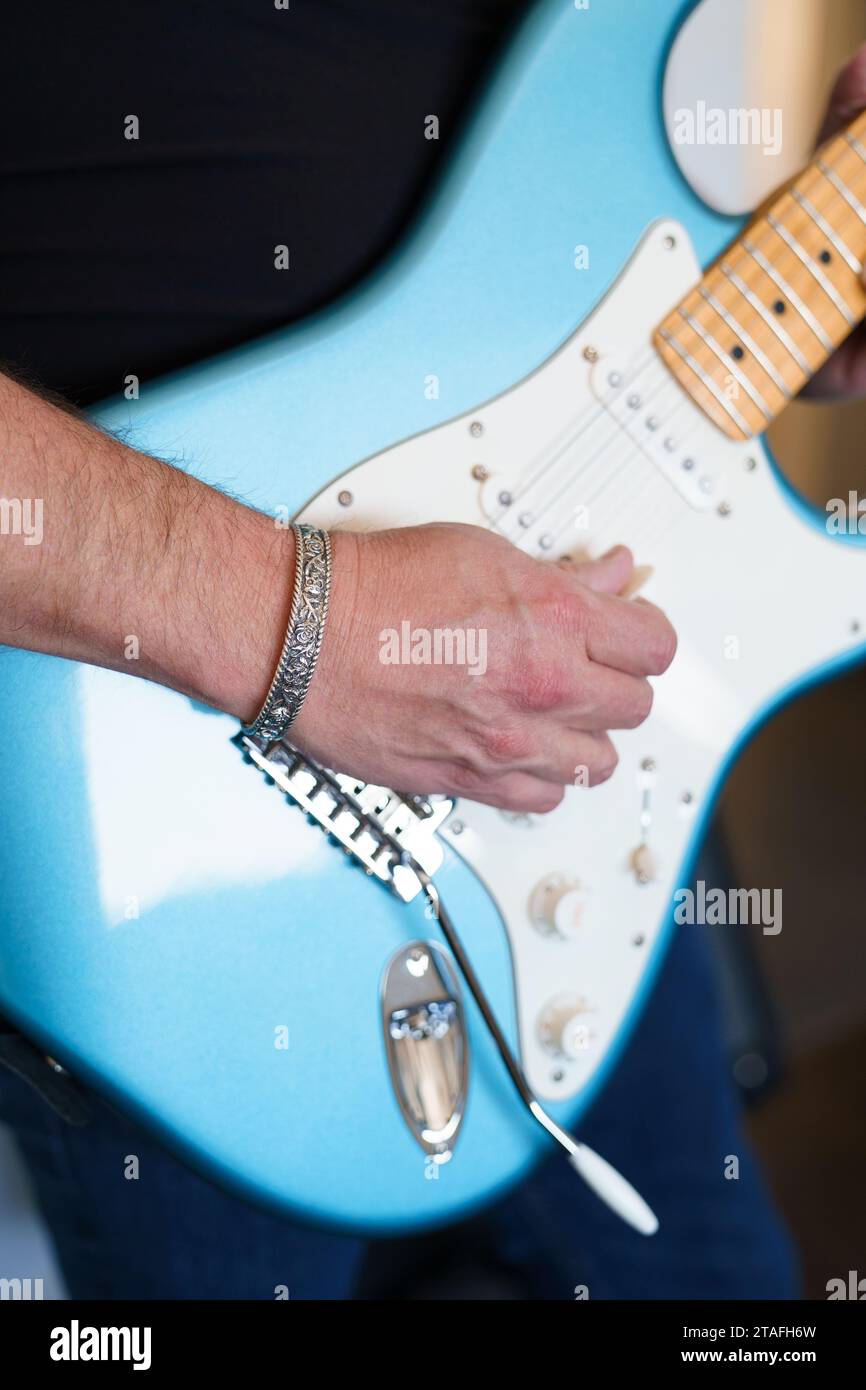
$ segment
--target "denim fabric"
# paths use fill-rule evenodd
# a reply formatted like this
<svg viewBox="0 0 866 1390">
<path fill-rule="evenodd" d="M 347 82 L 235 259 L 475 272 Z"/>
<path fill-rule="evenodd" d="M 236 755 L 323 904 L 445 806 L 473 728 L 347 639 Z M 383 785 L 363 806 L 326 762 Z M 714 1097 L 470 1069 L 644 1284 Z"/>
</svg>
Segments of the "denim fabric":
<svg viewBox="0 0 866 1390">
<path fill-rule="evenodd" d="M 700 927 L 680 927 L 638 1027 L 605 1090 L 579 1128 L 580 1135 L 632 1178 L 660 1216 L 661 1231 L 649 1240 L 634 1233 L 608 1212 L 555 1154 L 505 1199 L 470 1221 L 426 1236 L 376 1242 L 306 1227 L 249 1206 L 194 1174 L 123 1117 L 97 1101 L 94 1120 L 82 1130 L 64 1124 L 24 1082 L 0 1069 L 0 1115 L 12 1128 L 28 1163 L 72 1298 L 271 1299 L 282 1285 L 293 1299 L 370 1297 L 611 1298 L 788 1298 L 800 1295 L 795 1257 L 743 1135 L 738 1101 L 724 1049 L 714 975 Z M 139 1156 L 139 1179 L 123 1177 L 125 1156 Z M 739 1157 L 739 1178 L 724 1177 L 732 1155 Z"/>
</svg>

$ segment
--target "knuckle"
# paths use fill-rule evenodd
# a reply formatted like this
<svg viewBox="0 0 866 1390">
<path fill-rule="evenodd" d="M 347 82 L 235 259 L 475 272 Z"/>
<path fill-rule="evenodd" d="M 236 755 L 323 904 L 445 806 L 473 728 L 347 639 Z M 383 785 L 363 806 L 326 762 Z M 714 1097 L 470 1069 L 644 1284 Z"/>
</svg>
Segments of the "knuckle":
<svg viewBox="0 0 866 1390">
<path fill-rule="evenodd" d="M 539 562 L 542 573 L 540 579 L 531 587 L 527 602 L 535 628 L 558 639 L 567 636 L 571 640 L 585 630 L 589 620 L 589 611 L 593 596 L 591 591 L 575 586 L 573 578 L 560 568 Z"/>
<path fill-rule="evenodd" d="M 512 726 L 493 726 L 484 728 L 479 737 L 479 746 L 483 757 L 497 767 L 513 765 L 528 757 L 531 752 L 529 735 L 525 729 Z"/>
<path fill-rule="evenodd" d="M 518 707 L 530 713 L 545 713 L 558 707 L 565 702 L 569 688 L 569 683 L 566 673 L 552 663 L 541 661 L 534 665 L 522 668 L 512 690 L 513 697 Z"/>
<path fill-rule="evenodd" d="M 559 583 L 548 588 L 543 595 L 540 604 L 540 617 L 546 627 L 559 635 L 566 634 L 571 638 L 585 632 L 588 626 L 590 614 L 591 591 L 578 589 L 566 583 L 560 578 Z"/>
<path fill-rule="evenodd" d="M 460 758 L 454 761 L 443 771 L 443 777 L 449 792 L 471 799 L 482 792 L 489 793 L 488 777 L 480 767 L 475 765 L 467 759 Z"/>
</svg>

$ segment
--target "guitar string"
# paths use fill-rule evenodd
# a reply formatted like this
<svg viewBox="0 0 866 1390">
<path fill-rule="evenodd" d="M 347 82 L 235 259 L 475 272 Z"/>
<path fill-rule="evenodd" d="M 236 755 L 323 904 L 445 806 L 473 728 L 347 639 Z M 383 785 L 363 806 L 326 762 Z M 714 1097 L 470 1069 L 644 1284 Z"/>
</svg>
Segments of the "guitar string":
<svg viewBox="0 0 866 1390">
<path fill-rule="evenodd" d="M 603 471 L 603 481 L 593 494 L 583 493 L 580 505 L 588 508 L 603 497 L 612 498 L 616 481 L 634 474 L 630 465 L 643 455 L 641 448 L 603 403 L 586 409 L 574 418 L 577 426 L 545 461 L 512 495 L 511 506 L 501 508 L 496 523 L 519 515 L 516 504 L 534 491 L 560 459 L 566 466 L 574 445 L 596 425 L 610 421 L 612 426 L 576 473 L 568 475 L 559 490 L 549 497 L 538 516 L 532 519 L 532 529 L 554 510 L 556 503 L 579 487 L 582 479 L 585 488 L 593 472 Z M 626 507 L 605 508 L 592 532 L 594 541 L 601 545 L 607 529 L 615 525 L 618 535 L 628 540 L 632 519 L 640 512 L 641 524 L 640 544 L 651 554 L 685 517 L 688 509 L 672 482 L 653 463 L 628 490 Z M 622 391 L 635 386 L 647 370 L 657 364 L 663 372 L 642 405 L 657 399 L 667 388 L 679 384 L 652 346 L 629 364 L 630 372 L 623 383 Z M 739 241 L 728 253 L 740 271 L 753 261 Z M 679 400 L 661 422 L 668 427 L 689 400 L 683 389 Z M 611 470 L 610 446 L 625 435 L 628 445 Z M 824 175 L 815 167 L 807 171 L 808 183 L 802 185 L 807 194 Z M 765 223 L 755 241 L 759 249 L 765 248 L 773 229 Z M 552 532 L 552 550 L 573 523 L 571 518 Z M 697 428 L 698 419 L 678 442 L 678 453 Z M 532 533 L 514 542 L 523 550 L 533 545 Z M 656 492 L 655 506 L 648 512 L 645 497 Z M 846 184 L 854 192 L 855 180 L 846 178 Z M 802 314 L 797 317 L 808 328 Z"/>
<path fill-rule="evenodd" d="M 645 471 L 636 494 L 634 488 L 631 493 L 637 505 L 630 510 L 640 513 L 640 525 L 632 536 L 632 516 L 627 518 L 628 507 L 616 505 L 607 509 L 592 531 L 593 539 L 601 549 L 606 549 L 605 534 L 610 529 L 610 542 L 630 543 L 639 563 L 650 560 L 656 549 L 657 538 L 654 534 L 661 522 L 662 530 L 667 530 L 671 522 L 682 516 L 688 509 L 669 481 L 652 463 Z M 645 500 L 647 493 L 655 493 L 650 504 Z M 632 447 L 628 456 L 633 460 L 635 451 Z"/>
<path fill-rule="evenodd" d="M 610 423 L 611 427 L 607 432 L 607 436 L 581 468 L 566 477 L 565 491 L 579 486 L 582 478 L 586 489 L 588 474 L 600 474 L 601 485 L 592 496 L 599 497 L 608 490 L 622 470 L 622 466 L 633 460 L 638 449 L 619 422 L 605 411 L 603 423 Z M 500 530 L 524 550 L 534 542 L 532 532 L 520 537 L 514 527 L 506 528 L 500 526 Z M 622 440 L 625 433 L 625 451 L 617 461 L 617 466 L 611 474 L 610 447 L 614 442 Z M 618 507 L 621 522 L 628 508 Z M 580 434 L 586 434 L 586 427 L 571 436 L 572 441 Z M 564 527 L 559 528 L 559 535 L 572 523 L 568 521 Z M 564 456 L 565 450 L 561 448 L 556 452 L 559 457 Z M 542 512 L 543 517 L 551 509 L 549 504 Z M 537 483 L 538 473 L 533 480 L 533 485 Z M 524 496 L 529 489 L 523 488 Z"/>
<path fill-rule="evenodd" d="M 753 267 L 754 263 L 739 239 L 725 254 L 725 258 L 732 264 L 741 278 L 746 278 L 744 272 Z M 803 173 L 796 185 L 806 197 L 814 193 L 816 185 L 826 181 L 826 177 L 815 163 Z M 857 222 L 856 215 L 836 190 L 826 211 L 844 212 Z M 812 331 L 802 316 L 797 311 L 797 321 L 802 324 L 805 331 L 802 335 L 807 343 L 795 340 L 796 346 L 803 353 L 812 337 Z M 866 190 L 858 189 L 855 178 L 847 178 L 843 180 L 854 196 L 860 195 L 860 201 L 866 199 Z M 766 247 L 766 236 L 774 231 L 765 220 L 760 230 L 760 240 L 756 243 L 760 249 Z M 792 209 L 788 208 L 779 219 L 793 237 L 795 235 L 786 220 Z M 828 164 L 841 180 L 843 176 L 838 168 L 839 160 L 838 155 Z M 762 280 L 770 279 L 765 272 L 762 272 Z M 777 369 L 781 370 L 780 364 L 775 362 Z M 771 346 L 776 347 L 775 338 Z M 846 153 L 847 147 L 840 152 Z"/>
<path fill-rule="evenodd" d="M 547 457 L 540 468 L 525 482 L 518 482 L 517 490 L 510 493 L 511 500 L 508 505 L 503 505 L 498 515 L 495 519 L 498 523 L 503 517 L 516 514 L 515 505 L 533 489 L 562 455 L 568 449 L 597 422 L 603 423 L 612 419 L 610 413 L 600 401 L 595 400 L 573 417 L 571 423 L 578 423 L 578 428 L 574 430 L 552 454 Z M 657 355 L 651 346 L 642 355 L 635 359 L 638 364 L 623 385 L 623 390 L 632 386 Z"/>
<path fill-rule="evenodd" d="M 621 456 L 611 471 L 609 457 L 599 460 L 606 465 L 601 485 L 582 500 L 582 505 L 588 509 L 601 498 L 606 490 L 637 455 L 646 458 L 638 441 L 634 440 L 620 423 L 616 421 L 620 434 L 624 434 L 632 447 Z M 655 400 L 668 386 L 676 384 L 666 374 L 656 385 L 646 400 L 645 405 Z M 687 397 L 678 391 L 679 401 L 663 418 L 667 428 L 687 403 Z M 565 484 L 550 500 L 542 516 L 553 511 L 556 504 L 573 486 L 573 480 L 567 480 Z M 559 540 L 573 522 L 569 519 L 552 532 L 554 541 Z M 697 422 L 678 439 L 678 451 L 692 436 L 697 426 Z M 607 445 L 599 452 L 606 453 Z M 657 468 L 654 460 L 649 459 L 653 466 Z"/>
<path fill-rule="evenodd" d="M 638 458 L 645 459 L 640 447 L 614 417 L 607 417 L 613 421 L 613 427 L 604 441 L 579 471 L 566 478 L 565 484 L 541 512 L 542 518 L 550 512 L 563 495 L 578 486 L 582 477 L 586 488 L 586 475 L 590 470 L 601 475 L 600 485 L 588 496 L 583 491 L 584 505 L 589 506 L 609 492 L 616 480 L 629 471 L 628 465 Z M 650 459 L 651 467 L 642 470 L 643 478 L 637 490 L 632 487 L 629 500 L 600 515 L 599 524 L 592 530 L 598 535 L 608 525 L 612 515 L 618 516 L 620 526 L 630 529 L 631 517 L 635 511 L 643 511 L 643 494 L 647 480 L 656 476 L 662 479 L 665 485 L 664 491 L 676 497 L 675 485 L 660 472 L 654 460 Z M 668 386 L 677 391 L 678 403 L 666 417 L 667 426 L 689 399 L 681 392 L 660 361 L 656 359 L 663 372 L 649 399 L 653 399 Z M 622 440 L 627 446 L 611 468 L 610 445 L 618 440 Z M 573 517 L 556 529 L 555 536 L 558 540 L 573 523 Z M 698 420 L 681 438 L 680 444 L 685 443 L 697 427 Z M 532 534 L 523 538 L 522 549 L 533 542 Z"/>
<path fill-rule="evenodd" d="M 597 425 L 610 421 L 612 426 L 576 472 L 567 475 L 563 484 L 546 502 L 539 515 L 533 516 L 531 524 L 535 531 L 536 523 L 552 513 L 557 502 L 580 486 L 581 479 L 587 485 L 591 473 L 603 466 L 604 482 L 580 505 L 589 506 L 608 492 L 616 476 L 621 473 L 641 450 L 603 403 L 594 404 L 574 417 L 577 426 L 534 472 L 513 491 L 509 506 L 503 505 L 493 520 L 497 527 L 523 548 L 534 540 L 531 534 L 522 541 L 515 540 L 515 528 L 501 523 L 521 514 L 517 504 L 538 489 L 544 478 L 560 459 L 566 464 L 576 442 Z M 631 370 L 622 387 L 623 391 L 635 386 L 646 371 L 658 364 L 666 371 L 643 404 L 655 399 L 667 386 L 676 382 L 653 347 L 629 364 Z M 632 446 L 617 462 L 612 473 L 610 467 L 610 447 L 612 442 L 625 432 Z M 738 243 L 728 253 L 739 258 L 735 263 L 744 270 L 746 259 L 751 260 L 742 244 Z M 667 426 L 685 405 L 686 396 L 684 392 L 682 398 L 664 419 Z M 560 539 L 573 522 L 567 521 L 555 530 L 552 538 L 554 542 Z M 756 245 L 765 246 L 772 229 L 765 224 Z M 814 168 L 808 172 L 809 187 L 823 175 Z M 610 519 L 606 516 L 597 530 L 602 532 Z M 694 431 L 695 425 L 679 443 L 685 443 Z M 624 521 L 625 512 L 620 512 L 620 522 Z"/>
<path fill-rule="evenodd" d="M 525 497 L 537 488 L 544 474 L 548 474 L 551 468 L 558 459 L 567 456 L 578 439 L 586 436 L 596 423 L 612 426 L 597 448 L 586 457 L 578 473 L 567 475 L 566 487 L 571 487 L 593 467 L 599 456 L 604 454 L 612 440 L 623 435 L 623 427 L 603 404 L 595 414 L 593 420 L 571 436 L 544 468 L 522 491 L 518 497 Z M 628 390 L 636 385 L 646 368 L 651 365 L 651 359 L 643 366 L 634 372 L 624 385 L 623 390 Z M 562 494 L 561 490 L 552 497 L 548 494 L 546 507 L 541 510 L 542 517 Z"/>
</svg>

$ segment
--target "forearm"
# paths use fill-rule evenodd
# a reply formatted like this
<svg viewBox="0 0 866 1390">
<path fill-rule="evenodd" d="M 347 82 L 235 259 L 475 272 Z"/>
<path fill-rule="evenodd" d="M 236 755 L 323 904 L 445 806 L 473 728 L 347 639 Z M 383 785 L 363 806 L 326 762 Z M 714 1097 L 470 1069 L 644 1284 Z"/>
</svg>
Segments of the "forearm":
<svg viewBox="0 0 866 1390">
<path fill-rule="evenodd" d="M 256 713 L 276 662 L 290 606 L 294 569 L 292 532 L 163 462 L 141 454 L 0 375 L 0 555 L 0 642 L 93 663 L 153 679 L 245 719 Z M 31 534 L 20 534 L 22 517 Z"/>
</svg>

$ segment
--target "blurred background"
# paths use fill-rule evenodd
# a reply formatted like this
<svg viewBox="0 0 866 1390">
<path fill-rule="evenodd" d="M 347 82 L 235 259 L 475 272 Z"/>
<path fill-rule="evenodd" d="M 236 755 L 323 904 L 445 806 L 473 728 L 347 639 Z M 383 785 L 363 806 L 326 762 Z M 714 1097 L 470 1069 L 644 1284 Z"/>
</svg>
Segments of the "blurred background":
<svg viewBox="0 0 866 1390">
<path fill-rule="evenodd" d="M 827 1280 L 858 1268 L 866 1275 L 866 1206 L 862 1199 L 866 1138 L 862 1088 L 866 1061 L 866 668 L 808 694 L 781 712 L 764 728 L 733 770 L 718 809 L 718 828 L 736 884 L 771 884 L 784 890 L 784 930 L 776 937 L 752 934 L 755 962 L 740 962 L 736 991 L 731 987 L 732 1064 L 740 1081 L 755 1093 L 749 1110 L 751 1133 L 768 1170 L 775 1194 L 801 1249 L 809 1297 L 825 1298 Z M 763 104 L 759 93 L 781 91 L 786 133 L 811 143 L 820 124 L 827 93 L 839 68 L 866 37 L 866 0 L 745 0 L 750 21 L 764 38 L 748 85 L 758 95 L 744 104 Z M 847 498 L 850 489 L 866 497 L 866 404 L 830 405 L 794 402 L 770 431 L 770 445 L 785 474 L 823 511 L 829 498 Z"/>
<path fill-rule="evenodd" d="M 809 1297 L 825 1298 L 827 1280 L 857 1268 L 866 1276 L 866 1206 L 861 1199 L 866 1157 L 861 1078 L 866 1072 L 866 811 L 866 672 L 865 668 L 811 693 L 779 713 L 751 744 L 730 776 L 716 816 L 714 843 L 734 883 L 771 885 L 783 889 L 784 929 L 778 937 L 751 933 L 747 942 L 718 939 L 718 958 L 728 1001 L 731 1066 L 749 1101 L 749 1126 L 776 1195 L 801 1250 Z M 834 74 L 866 37 L 866 0 L 703 0 L 708 17 L 717 25 L 730 66 L 732 105 L 783 107 L 786 174 L 807 161 Z M 866 497 L 866 405 L 793 404 L 771 431 L 771 445 L 784 472 L 823 511 L 829 498 L 847 498 L 850 489 Z M 63 1287 L 30 1199 L 27 1181 L 10 1144 L 0 1129 L 0 1218 L 5 1271 L 44 1271 L 46 1298 L 63 1297 Z M 767 177 L 767 162 L 758 150 L 740 149 L 732 180 L 742 179 L 746 207 Z M 772 565 L 772 536 L 766 562 Z"/>
</svg>

